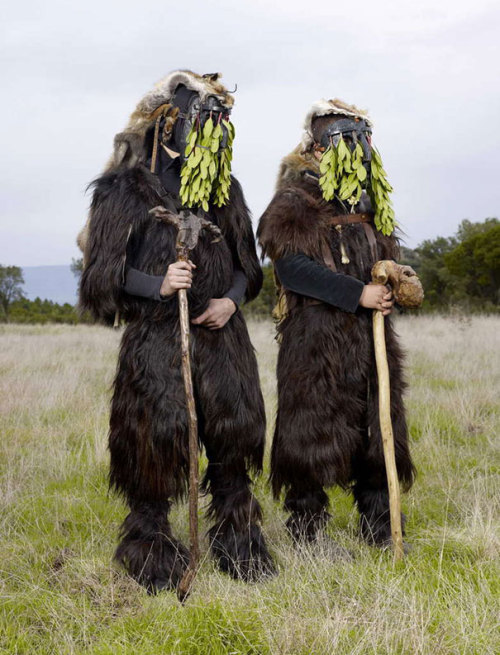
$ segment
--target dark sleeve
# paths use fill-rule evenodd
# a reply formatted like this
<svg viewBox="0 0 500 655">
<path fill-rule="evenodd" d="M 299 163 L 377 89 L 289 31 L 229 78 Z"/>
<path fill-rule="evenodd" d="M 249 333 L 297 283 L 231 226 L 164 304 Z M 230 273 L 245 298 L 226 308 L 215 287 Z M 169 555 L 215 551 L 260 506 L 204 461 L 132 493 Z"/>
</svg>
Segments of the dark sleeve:
<svg viewBox="0 0 500 655">
<path fill-rule="evenodd" d="M 128 267 L 126 274 L 124 290 L 128 294 L 162 302 L 170 300 L 174 295 L 164 297 L 160 295 L 160 290 L 164 277 L 146 274 L 134 268 Z"/>
<path fill-rule="evenodd" d="M 235 267 L 232 286 L 223 296 L 229 298 L 234 302 L 238 308 L 244 300 L 247 288 L 247 277 L 241 268 Z"/>
<path fill-rule="evenodd" d="M 126 293 L 131 295 L 162 302 L 170 300 L 174 296 L 161 296 L 160 290 L 164 277 L 146 274 L 134 268 L 128 267 L 126 274 L 124 289 Z M 230 298 L 238 308 L 244 298 L 247 284 L 247 277 L 241 269 L 235 269 L 232 286 L 224 296 Z"/>
<path fill-rule="evenodd" d="M 275 268 L 281 283 L 284 288 L 299 294 L 319 300 L 351 313 L 355 312 L 358 307 L 360 297 L 365 284 L 352 276 L 334 272 L 302 253 L 281 258 L 275 261 Z"/>
</svg>

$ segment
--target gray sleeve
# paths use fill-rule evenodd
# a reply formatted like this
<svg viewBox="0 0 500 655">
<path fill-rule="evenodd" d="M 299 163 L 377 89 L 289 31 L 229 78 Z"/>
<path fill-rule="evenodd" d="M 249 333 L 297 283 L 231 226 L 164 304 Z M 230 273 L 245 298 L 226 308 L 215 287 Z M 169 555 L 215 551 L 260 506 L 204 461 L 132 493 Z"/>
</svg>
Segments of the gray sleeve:
<svg viewBox="0 0 500 655">
<path fill-rule="evenodd" d="M 149 275 L 131 267 L 126 270 L 124 290 L 128 294 L 145 298 L 162 302 L 170 300 L 173 296 L 163 297 L 160 294 L 160 290 L 164 277 L 160 276 Z"/>
<path fill-rule="evenodd" d="M 246 293 L 247 285 L 247 278 L 245 274 L 242 269 L 235 267 L 234 272 L 232 286 L 224 295 L 224 297 L 230 298 L 238 308 L 243 301 Z"/>
</svg>

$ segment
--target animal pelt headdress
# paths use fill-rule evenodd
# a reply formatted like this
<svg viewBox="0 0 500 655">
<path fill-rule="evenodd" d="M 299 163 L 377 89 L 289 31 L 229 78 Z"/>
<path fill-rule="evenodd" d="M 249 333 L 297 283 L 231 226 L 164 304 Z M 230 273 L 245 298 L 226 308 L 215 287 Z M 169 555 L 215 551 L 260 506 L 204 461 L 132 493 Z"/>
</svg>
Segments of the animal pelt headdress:
<svg viewBox="0 0 500 655">
<path fill-rule="evenodd" d="M 312 126 L 315 118 L 328 115 L 337 116 L 346 116 L 359 119 L 365 121 L 368 126 L 373 127 L 373 122 L 369 117 L 367 112 L 336 98 L 330 100 L 322 99 L 314 103 L 307 114 L 304 123 L 304 132 L 300 146 L 300 151 L 304 153 L 311 150 L 315 142 Z"/>
<path fill-rule="evenodd" d="M 366 111 L 359 109 L 354 105 L 350 105 L 339 99 L 326 100 L 322 99 L 315 102 L 306 115 L 303 126 L 304 130 L 301 142 L 293 151 L 282 160 L 277 180 L 276 189 L 281 189 L 294 182 L 304 170 L 309 170 L 319 176 L 320 172 L 319 161 L 314 157 L 313 150 L 315 143 L 313 132 L 313 122 L 316 118 L 329 115 L 334 116 L 348 116 L 365 120 L 370 127 L 374 125 Z"/>
<path fill-rule="evenodd" d="M 134 167 L 139 161 L 143 161 L 149 154 L 146 149 L 146 136 L 154 126 L 158 117 L 163 115 L 165 119 L 163 130 L 162 141 L 167 142 L 178 116 L 179 111 L 171 103 L 177 88 L 181 85 L 199 94 L 201 102 L 205 102 L 210 95 L 216 97 L 222 106 L 230 110 L 234 103 L 234 99 L 230 92 L 219 82 L 220 73 L 200 75 L 188 70 L 178 70 L 171 73 L 155 84 L 154 88 L 143 96 L 132 113 L 124 130 L 115 136 L 113 154 L 106 166 L 106 171 L 120 166 Z"/>
<path fill-rule="evenodd" d="M 124 130 L 115 136 L 113 152 L 102 173 L 108 173 L 119 168 L 132 168 L 141 163 L 145 163 L 150 158 L 154 146 L 153 139 L 160 139 L 163 144 L 168 143 L 180 114 L 174 98 L 177 88 L 182 87 L 198 95 L 200 103 L 204 104 L 210 99 L 215 100 L 222 109 L 226 110 L 228 115 L 234 103 L 233 95 L 219 82 L 220 73 L 200 75 L 188 70 L 176 70 L 160 80 L 151 90 L 143 96 L 132 113 Z M 217 206 L 225 205 L 229 197 L 231 149 L 231 143 L 235 132 L 229 123 L 229 134 L 223 154 L 219 156 L 218 171 L 221 183 L 214 185 L 212 180 L 204 180 L 206 195 L 210 195 L 213 186 L 217 194 L 215 199 Z M 190 200 L 200 200 L 190 204 L 207 206 L 200 195 L 204 189 L 203 185 L 196 186 L 196 174 L 202 175 L 203 161 L 198 162 L 196 167 L 187 166 L 190 162 L 186 161 L 181 173 L 184 182 L 181 188 L 181 197 L 184 205 L 189 205 Z M 77 243 L 85 258 L 85 249 L 88 236 L 88 221 L 77 236 Z M 194 186 L 197 192 L 196 198 L 190 197 L 189 192 Z M 191 148 L 195 156 L 203 148 Z M 161 134 L 155 133 L 155 128 L 161 124 Z M 203 130 L 198 130 L 200 140 L 203 136 Z M 189 178 L 183 174 L 187 169 L 190 173 Z M 183 158 L 186 153 L 180 153 Z"/>
</svg>

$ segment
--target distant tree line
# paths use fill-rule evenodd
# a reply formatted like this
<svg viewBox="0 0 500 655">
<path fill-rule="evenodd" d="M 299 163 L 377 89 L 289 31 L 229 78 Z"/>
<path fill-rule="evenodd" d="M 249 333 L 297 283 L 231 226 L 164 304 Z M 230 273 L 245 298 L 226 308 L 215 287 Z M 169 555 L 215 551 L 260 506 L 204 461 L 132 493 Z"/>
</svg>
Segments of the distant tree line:
<svg viewBox="0 0 500 655">
<path fill-rule="evenodd" d="M 402 263 L 411 265 L 420 277 L 425 293 L 423 310 L 445 311 L 457 306 L 465 311 L 496 312 L 500 311 L 500 221 L 496 218 L 489 218 L 482 222 L 474 223 L 468 220 L 462 221 L 455 236 L 424 241 L 413 250 L 402 248 Z"/>
<path fill-rule="evenodd" d="M 76 307 L 68 303 L 60 304 L 49 300 L 37 298 L 30 300 L 24 296 L 23 291 L 24 280 L 21 268 L 16 266 L 0 266 L 0 322 L 7 322 L 37 324 L 56 323 L 75 324 L 84 322 L 88 323 L 92 322 L 88 314 L 80 315 Z M 72 266 L 72 270 L 76 275 L 76 270 Z"/>
<path fill-rule="evenodd" d="M 482 222 L 462 221 L 455 235 L 451 237 L 440 237 L 430 240 L 425 240 L 414 249 L 402 248 L 401 263 L 411 265 L 420 277 L 425 291 L 425 299 L 422 311 L 434 311 L 445 312 L 457 308 L 465 312 L 500 312 L 500 221 L 496 218 L 488 218 Z M 38 298 L 32 301 L 25 298 L 22 291 L 24 282 L 21 267 L 0 265 L 0 321 L 26 323 L 46 323 L 50 322 L 74 324 L 81 322 L 92 322 L 88 315 L 80 316 L 75 307 L 67 303 L 63 305 Z M 264 279 L 262 291 L 256 299 L 243 308 L 246 315 L 269 318 L 276 301 L 276 293 L 272 266 L 267 264 L 263 267 Z M 78 259 L 73 259 L 70 267 L 77 278 L 81 274 L 82 262 Z"/>
<path fill-rule="evenodd" d="M 81 317 L 74 305 L 67 303 L 61 304 L 48 300 L 43 300 L 38 297 L 32 301 L 25 298 L 19 299 L 12 303 L 8 318 L 9 322 L 18 323 L 40 324 L 53 323 L 75 324 L 84 322 L 88 323 L 92 322 L 88 316 Z"/>
</svg>

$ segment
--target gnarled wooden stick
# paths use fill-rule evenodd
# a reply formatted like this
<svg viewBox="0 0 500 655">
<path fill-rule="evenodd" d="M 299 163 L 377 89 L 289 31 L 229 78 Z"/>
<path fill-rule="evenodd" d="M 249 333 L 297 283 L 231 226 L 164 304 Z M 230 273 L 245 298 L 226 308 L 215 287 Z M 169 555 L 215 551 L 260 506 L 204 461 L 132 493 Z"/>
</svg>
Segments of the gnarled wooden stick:
<svg viewBox="0 0 500 655">
<path fill-rule="evenodd" d="M 200 557 L 198 530 L 198 500 L 199 484 L 198 439 L 197 418 L 194 397 L 190 356 L 190 327 L 187 294 L 186 289 L 178 289 L 178 297 L 181 339 L 181 358 L 182 374 L 185 392 L 188 417 L 189 451 L 189 516 L 190 550 L 189 564 L 177 588 L 177 595 L 180 601 L 184 602 L 189 595 L 196 575 Z M 220 241 L 221 237 L 220 229 L 209 221 L 198 216 L 187 210 L 182 210 L 179 215 L 169 212 L 164 206 L 159 206 L 152 209 L 150 213 L 163 222 L 174 225 L 178 230 L 176 246 L 178 261 L 187 261 L 189 257 L 189 252 L 195 248 L 202 230 L 206 229 L 214 235 L 212 242 Z"/>
<path fill-rule="evenodd" d="M 401 516 L 401 509 L 400 490 L 395 457 L 394 439 L 392 427 L 390 404 L 390 382 L 386 348 L 384 317 L 381 310 L 373 310 L 373 327 L 375 354 L 378 379 L 379 411 L 379 417 L 388 485 L 390 513 L 391 533 L 394 551 L 394 561 L 399 561 L 404 556 Z"/>
<path fill-rule="evenodd" d="M 186 289 L 179 289 L 178 294 L 181 340 L 181 360 L 182 374 L 186 398 L 188 417 L 189 447 L 189 517 L 190 555 L 188 567 L 179 584 L 177 591 L 179 601 L 184 602 L 190 592 L 198 566 L 200 557 L 198 530 L 198 501 L 199 479 L 198 450 L 198 437 L 197 418 L 194 397 L 190 356 L 190 341 L 189 336 L 190 332 L 187 293 Z M 187 249 L 178 252 L 178 261 L 188 261 Z"/>
<path fill-rule="evenodd" d="M 386 348 L 384 317 L 382 311 L 374 310 L 373 315 L 373 325 L 374 343 L 378 380 L 379 408 L 379 417 L 388 485 L 389 497 L 391 532 L 395 563 L 403 558 L 404 550 L 401 516 L 401 505 L 399 481 L 397 472 L 391 415 L 390 382 Z M 423 292 L 422 287 L 414 271 L 409 267 L 401 266 L 390 260 L 384 260 L 376 263 L 372 270 L 372 281 L 376 284 L 391 284 L 394 296 L 399 303 L 408 307 L 416 307 L 420 305 L 423 299 Z"/>
</svg>

